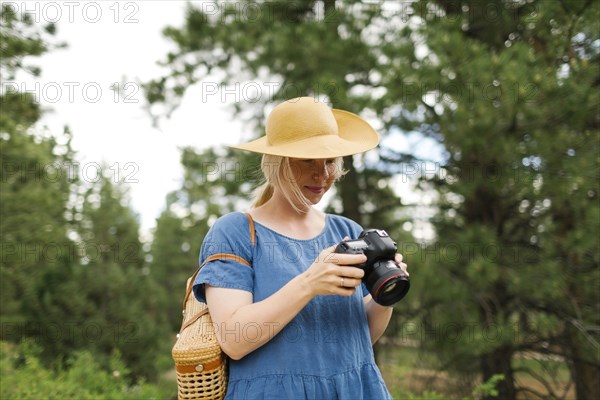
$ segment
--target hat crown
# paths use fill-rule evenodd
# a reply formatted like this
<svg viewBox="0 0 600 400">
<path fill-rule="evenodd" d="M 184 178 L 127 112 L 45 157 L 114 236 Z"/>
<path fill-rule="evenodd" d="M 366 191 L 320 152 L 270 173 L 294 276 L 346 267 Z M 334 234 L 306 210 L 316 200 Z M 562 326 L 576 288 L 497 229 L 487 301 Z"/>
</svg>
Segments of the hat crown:
<svg viewBox="0 0 600 400">
<path fill-rule="evenodd" d="M 297 141 L 323 135 L 332 135 L 339 136 L 338 127 L 336 120 L 332 111 L 328 106 L 311 97 L 300 97 L 283 102 L 274 108 L 267 119 L 265 128 L 268 142 L 271 145 L 278 145 Z"/>
</svg>

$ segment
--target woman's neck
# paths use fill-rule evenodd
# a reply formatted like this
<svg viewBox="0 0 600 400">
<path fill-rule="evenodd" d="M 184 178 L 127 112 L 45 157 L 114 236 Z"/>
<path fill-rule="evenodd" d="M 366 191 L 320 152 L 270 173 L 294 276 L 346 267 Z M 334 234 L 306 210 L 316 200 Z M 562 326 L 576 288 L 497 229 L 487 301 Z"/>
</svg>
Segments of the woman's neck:
<svg viewBox="0 0 600 400">
<path fill-rule="evenodd" d="M 251 214 L 256 221 L 275 231 L 294 238 L 303 239 L 308 239 L 314 237 L 320 233 L 325 226 L 325 215 L 321 212 L 310 206 L 300 212 L 294 208 L 286 198 L 280 193 L 276 191 L 270 199 L 261 206 L 252 210 Z"/>
<path fill-rule="evenodd" d="M 305 220 L 310 217 L 315 210 L 310 206 L 304 204 L 294 207 L 286 197 L 279 191 L 276 189 L 272 196 L 264 205 L 265 209 L 283 219 L 299 221 Z"/>
</svg>

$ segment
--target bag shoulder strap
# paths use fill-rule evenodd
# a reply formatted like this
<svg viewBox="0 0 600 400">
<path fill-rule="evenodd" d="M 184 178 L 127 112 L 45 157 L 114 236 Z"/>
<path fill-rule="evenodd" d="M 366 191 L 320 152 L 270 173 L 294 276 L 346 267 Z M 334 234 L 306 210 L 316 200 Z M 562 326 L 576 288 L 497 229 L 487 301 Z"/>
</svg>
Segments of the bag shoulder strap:
<svg viewBox="0 0 600 400">
<path fill-rule="evenodd" d="M 218 253 L 208 257 L 204 261 L 198 268 L 191 277 L 188 285 L 186 290 L 186 294 L 183 301 L 183 309 L 185 312 L 186 304 L 191 294 L 194 282 L 198 274 L 203 266 L 209 262 L 215 260 L 226 259 L 242 263 L 251 268 L 252 268 L 251 263 L 239 256 L 231 254 L 225 253 Z M 248 219 L 249 223 L 250 239 L 252 248 L 254 248 L 256 239 L 256 235 L 255 230 L 254 221 L 251 215 L 247 212 L 243 214 L 245 214 Z M 198 317 L 202 315 L 196 316 Z"/>
<path fill-rule="evenodd" d="M 256 235 L 254 221 L 250 213 L 246 212 L 244 213 L 248 219 L 249 223 L 249 230 L 252 249 L 255 245 Z"/>
</svg>

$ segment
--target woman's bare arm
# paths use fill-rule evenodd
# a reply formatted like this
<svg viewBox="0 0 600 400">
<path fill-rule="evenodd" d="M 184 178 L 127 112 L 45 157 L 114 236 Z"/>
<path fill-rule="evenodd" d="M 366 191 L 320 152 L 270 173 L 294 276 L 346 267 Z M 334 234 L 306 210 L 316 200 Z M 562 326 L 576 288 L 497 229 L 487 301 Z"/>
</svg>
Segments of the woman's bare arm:
<svg viewBox="0 0 600 400">
<path fill-rule="evenodd" d="M 253 303 L 252 294 L 242 290 L 206 286 L 206 299 L 216 331 L 217 338 L 224 352 L 233 359 L 240 359 L 266 343 L 285 327 L 304 307 L 313 298 L 318 295 L 334 295 L 351 296 L 361 282 L 364 270 L 347 265 L 365 262 L 367 258 L 363 255 L 339 254 L 333 253 L 335 245 L 322 252 L 308 270 L 294 278 L 271 296 L 259 302 Z M 343 276 L 345 288 L 340 285 Z"/>
</svg>

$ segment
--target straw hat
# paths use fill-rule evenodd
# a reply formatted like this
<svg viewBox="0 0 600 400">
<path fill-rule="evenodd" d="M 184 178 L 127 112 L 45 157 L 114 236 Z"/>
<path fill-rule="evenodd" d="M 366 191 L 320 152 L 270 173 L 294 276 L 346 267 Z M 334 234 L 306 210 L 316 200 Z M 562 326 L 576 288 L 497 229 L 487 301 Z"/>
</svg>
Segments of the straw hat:
<svg viewBox="0 0 600 400">
<path fill-rule="evenodd" d="M 276 106 L 269 115 L 266 122 L 266 135 L 258 139 L 231 147 L 237 149 L 246 150 L 259 153 L 289 157 L 315 159 L 332 158 L 360 153 L 378 146 L 379 138 L 374 128 L 357 115 L 343 110 L 331 109 L 325 104 L 311 97 L 300 97 L 288 100 Z"/>
</svg>

